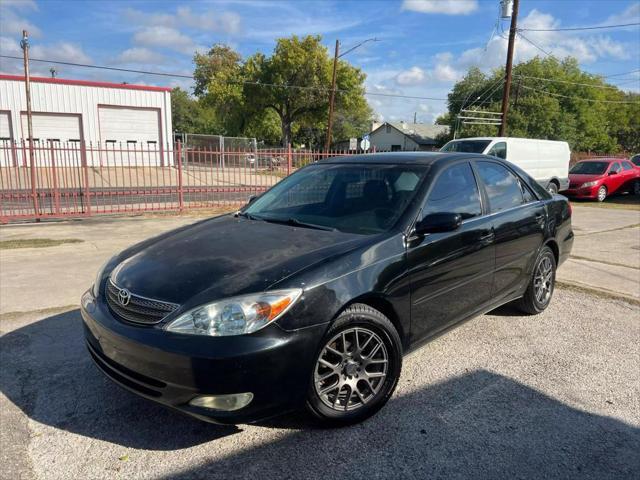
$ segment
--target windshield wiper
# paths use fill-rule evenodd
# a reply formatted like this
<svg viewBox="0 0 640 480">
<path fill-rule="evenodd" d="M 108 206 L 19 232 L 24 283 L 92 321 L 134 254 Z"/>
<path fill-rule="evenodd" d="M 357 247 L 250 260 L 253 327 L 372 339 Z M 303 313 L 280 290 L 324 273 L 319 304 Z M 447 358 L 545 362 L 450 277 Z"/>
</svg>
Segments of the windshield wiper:
<svg viewBox="0 0 640 480">
<path fill-rule="evenodd" d="M 237 217 L 241 217 L 246 218 L 250 220 L 255 220 L 260 221 L 265 220 L 261 217 L 258 217 L 254 215 L 252 215 L 246 212 L 236 212 L 235 215 Z"/>
<path fill-rule="evenodd" d="M 303 222 L 295 218 L 291 218 L 285 219 L 261 217 L 260 219 L 267 222 L 283 224 L 297 227 L 308 228 L 327 231 L 338 231 L 335 228 L 317 224 Z"/>
</svg>

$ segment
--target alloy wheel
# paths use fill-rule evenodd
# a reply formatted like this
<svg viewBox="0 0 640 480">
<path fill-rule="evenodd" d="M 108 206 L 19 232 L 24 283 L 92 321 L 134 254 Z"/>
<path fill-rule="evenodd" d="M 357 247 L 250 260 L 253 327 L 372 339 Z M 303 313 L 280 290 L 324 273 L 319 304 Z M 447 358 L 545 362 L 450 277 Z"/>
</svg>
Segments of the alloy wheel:
<svg viewBox="0 0 640 480">
<path fill-rule="evenodd" d="M 380 336 L 371 330 L 361 327 L 354 327 L 343 330 L 328 341 L 319 356 L 314 372 L 314 384 L 316 392 L 323 403 L 332 409 L 339 411 L 351 411 L 362 407 L 372 401 L 384 384 L 388 372 L 389 358 L 386 346 Z"/>
<path fill-rule="evenodd" d="M 553 282 L 553 265 L 551 260 L 548 256 L 544 256 L 537 267 L 534 279 L 535 296 L 537 301 L 540 305 L 545 305 L 549 300 L 552 292 Z"/>
<path fill-rule="evenodd" d="M 599 188 L 597 193 L 598 201 L 602 202 L 603 201 L 606 199 L 607 191 L 605 187 L 603 186 Z"/>
</svg>

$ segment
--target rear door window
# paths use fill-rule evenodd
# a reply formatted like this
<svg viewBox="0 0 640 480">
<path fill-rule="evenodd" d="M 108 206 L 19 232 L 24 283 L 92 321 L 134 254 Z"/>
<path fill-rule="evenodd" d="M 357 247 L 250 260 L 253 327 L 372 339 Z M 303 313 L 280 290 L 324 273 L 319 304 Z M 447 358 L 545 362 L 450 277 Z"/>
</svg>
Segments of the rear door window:
<svg viewBox="0 0 640 480">
<path fill-rule="evenodd" d="M 633 170 L 634 168 L 630 162 L 624 161 L 626 162 L 622 162 L 622 166 L 623 170 L 628 171 Z"/>
<path fill-rule="evenodd" d="M 523 194 L 519 180 L 512 172 L 505 167 L 497 163 L 480 161 L 477 163 L 478 173 L 485 186 L 489 202 L 491 212 L 496 212 L 522 205 L 524 201 Z"/>
</svg>

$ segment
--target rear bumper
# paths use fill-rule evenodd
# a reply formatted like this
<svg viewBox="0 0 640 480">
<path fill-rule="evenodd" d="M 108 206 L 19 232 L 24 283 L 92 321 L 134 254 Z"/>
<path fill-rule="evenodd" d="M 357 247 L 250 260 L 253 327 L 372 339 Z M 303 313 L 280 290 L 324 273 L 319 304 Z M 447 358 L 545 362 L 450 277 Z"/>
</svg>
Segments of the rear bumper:
<svg viewBox="0 0 640 480">
<path fill-rule="evenodd" d="M 216 423 L 246 423 L 270 417 L 295 408 L 303 402 L 309 383 L 315 354 L 326 327 L 321 325 L 287 333 L 274 323 L 255 334 L 230 337 L 204 337 L 171 333 L 156 327 L 140 327 L 123 323 L 113 317 L 104 302 L 96 301 L 88 291 L 83 298 L 81 310 L 87 347 L 92 358 L 100 370 L 114 382 L 138 395 L 203 420 Z M 189 405 L 189 401 L 200 395 L 227 395 L 247 392 L 253 393 L 253 400 L 245 407 L 235 411 L 214 410 Z"/>
</svg>

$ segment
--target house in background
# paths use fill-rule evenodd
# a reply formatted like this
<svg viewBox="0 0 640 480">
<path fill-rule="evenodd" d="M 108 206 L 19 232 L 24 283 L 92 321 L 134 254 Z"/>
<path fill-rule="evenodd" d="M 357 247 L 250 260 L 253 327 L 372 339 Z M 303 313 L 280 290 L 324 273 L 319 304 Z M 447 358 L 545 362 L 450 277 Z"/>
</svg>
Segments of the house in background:
<svg viewBox="0 0 640 480">
<path fill-rule="evenodd" d="M 437 139 L 439 135 L 448 133 L 450 127 L 443 125 L 432 125 L 419 123 L 391 122 L 385 122 L 381 124 L 374 123 L 371 130 L 369 137 L 372 150 L 381 151 L 429 151 L 436 150 L 440 145 Z"/>
</svg>

